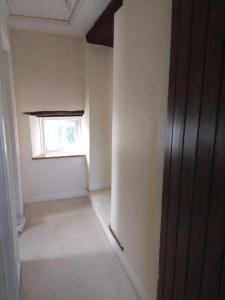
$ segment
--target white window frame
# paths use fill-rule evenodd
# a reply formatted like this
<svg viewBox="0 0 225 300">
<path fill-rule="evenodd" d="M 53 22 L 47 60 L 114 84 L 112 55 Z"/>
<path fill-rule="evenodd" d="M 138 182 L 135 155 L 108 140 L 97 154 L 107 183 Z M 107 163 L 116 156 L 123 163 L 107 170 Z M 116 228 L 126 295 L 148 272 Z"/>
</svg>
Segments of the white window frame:
<svg viewBox="0 0 225 300">
<path fill-rule="evenodd" d="M 74 116 L 70 117 L 64 116 L 66 117 L 40 117 L 39 119 L 40 137 L 42 154 L 47 155 L 52 155 L 56 154 L 61 155 L 78 154 L 76 151 L 71 151 L 73 152 L 67 151 L 69 152 L 63 151 L 58 150 L 60 149 L 51 150 L 47 150 L 46 147 L 45 137 L 44 130 L 44 121 L 47 120 L 79 120 L 81 123 L 81 132 L 82 130 L 82 117 L 80 116 Z M 81 134 L 82 136 L 82 131 Z"/>
</svg>

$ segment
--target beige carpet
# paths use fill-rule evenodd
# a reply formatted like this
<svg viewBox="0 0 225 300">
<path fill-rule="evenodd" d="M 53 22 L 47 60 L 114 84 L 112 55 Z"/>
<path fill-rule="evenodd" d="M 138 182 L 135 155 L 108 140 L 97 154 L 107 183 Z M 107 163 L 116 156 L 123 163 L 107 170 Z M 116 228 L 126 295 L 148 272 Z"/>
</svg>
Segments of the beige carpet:
<svg viewBox="0 0 225 300">
<path fill-rule="evenodd" d="M 128 280 L 100 226 L 96 216 L 92 209 L 88 199 L 84 198 L 79 199 L 58 201 L 26 205 L 25 210 L 26 210 L 27 224 L 24 232 L 20 237 L 20 244 L 22 265 L 21 280 L 21 296 L 22 300 L 136 300 L 138 299 Z"/>
</svg>

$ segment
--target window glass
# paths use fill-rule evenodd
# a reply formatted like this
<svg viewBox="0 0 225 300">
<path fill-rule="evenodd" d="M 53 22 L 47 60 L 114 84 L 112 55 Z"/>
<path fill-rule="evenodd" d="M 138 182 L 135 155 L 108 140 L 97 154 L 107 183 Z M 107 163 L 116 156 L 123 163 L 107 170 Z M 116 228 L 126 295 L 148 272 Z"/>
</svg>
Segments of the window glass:
<svg viewBox="0 0 225 300">
<path fill-rule="evenodd" d="M 77 117 L 71 118 L 73 117 L 67 117 L 65 118 L 41 118 L 42 136 L 42 144 L 43 152 L 47 153 L 50 152 L 77 152 L 81 151 L 81 118 Z"/>
</svg>

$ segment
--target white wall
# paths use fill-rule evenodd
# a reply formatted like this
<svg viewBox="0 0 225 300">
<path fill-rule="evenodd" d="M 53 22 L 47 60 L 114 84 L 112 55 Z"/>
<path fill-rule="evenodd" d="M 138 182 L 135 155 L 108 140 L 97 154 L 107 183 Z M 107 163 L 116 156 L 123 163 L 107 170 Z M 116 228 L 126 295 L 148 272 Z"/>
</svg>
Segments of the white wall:
<svg viewBox="0 0 225 300">
<path fill-rule="evenodd" d="M 139 292 L 143 299 L 156 300 L 157 290 L 160 232 L 164 147 L 164 129 L 166 117 L 169 71 L 170 48 L 171 12 L 172 0 L 146 0 L 140 1 L 130 0 L 125 2 L 115 19 L 114 77 L 113 104 L 113 135 L 112 180 L 112 227 L 125 249 L 124 254 L 135 274 L 138 281 Z"/>
<path fill-rule="evenodd" d="M 27 111 L 46 110 L 75 110 L 84 109 L 85 93 L 85 66 L 84 39 L 68 36 L 20 31 L 12 31 L 11 34 L 15 88 L 16 93 L 17 115 L 19 134 L 20 154 L 22 177 L 23 197 L 25 202 L 29 202 L 62 198 L 66 198 L 78 196 L 86 193 L 87 179 L 85 158 L 67 158 L 44 160 L 32 161 L 32 151 L 29 124 L 29 118 L 22 113 Z"/>
<path fill-rule="evenodd" d="M 88 158 L 89 180 L 89 191 L 97 190 L 107 188 L 111 186 L 111 164 L 112 118 L 112 86 L 113 78 L 112 80 L 113 70 L 113 49 L 108 47 L 89 44 L 86 44 L 86 87 L 87 91 L 86 96 L 86 106 L 88 123 L 87 127 L 89 128 L 89 154 Z"/>
</svg>

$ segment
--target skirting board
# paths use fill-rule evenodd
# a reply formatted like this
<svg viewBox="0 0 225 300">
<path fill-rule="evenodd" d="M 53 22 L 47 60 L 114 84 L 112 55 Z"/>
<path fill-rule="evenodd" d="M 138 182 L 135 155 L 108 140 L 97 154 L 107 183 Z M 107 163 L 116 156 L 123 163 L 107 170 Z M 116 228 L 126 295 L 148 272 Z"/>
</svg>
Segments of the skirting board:
<svg viewBox="0 0 225 300">
<path fill-rule="evenodd" d="M 104 222 L 102 218 L 95 207 L 91 201 L 92 206 L 95 213 L 108 239 L 124 270 L 130 282 L 140 299 L 141 300 L 148 300 L 149 298 L 142 284 L 128 261 L 124 252 L 122 252 L 116 241 L 112 235 L 108 227 Z"/>
<path fill-rule="evenodd" d="M 48 201 L 61 200 L 66 199 L 80 197 L 85 196 L 87 195 L 87 191 L 86 189 L 82 189 L 74 192 L 62 193 L 45 195 L 36 197 L 37 196 L 24 196 L 25 202 L 26 203 L 31 203 Z"/>
<path fill-rule="evenodd" d="M 93 184 L 89 185 L 88 189 L 90 192 L 94 192 L 95 191 L 109 189 L 110 187 L 110 185 L 96 184 Z"/>
</svg>

